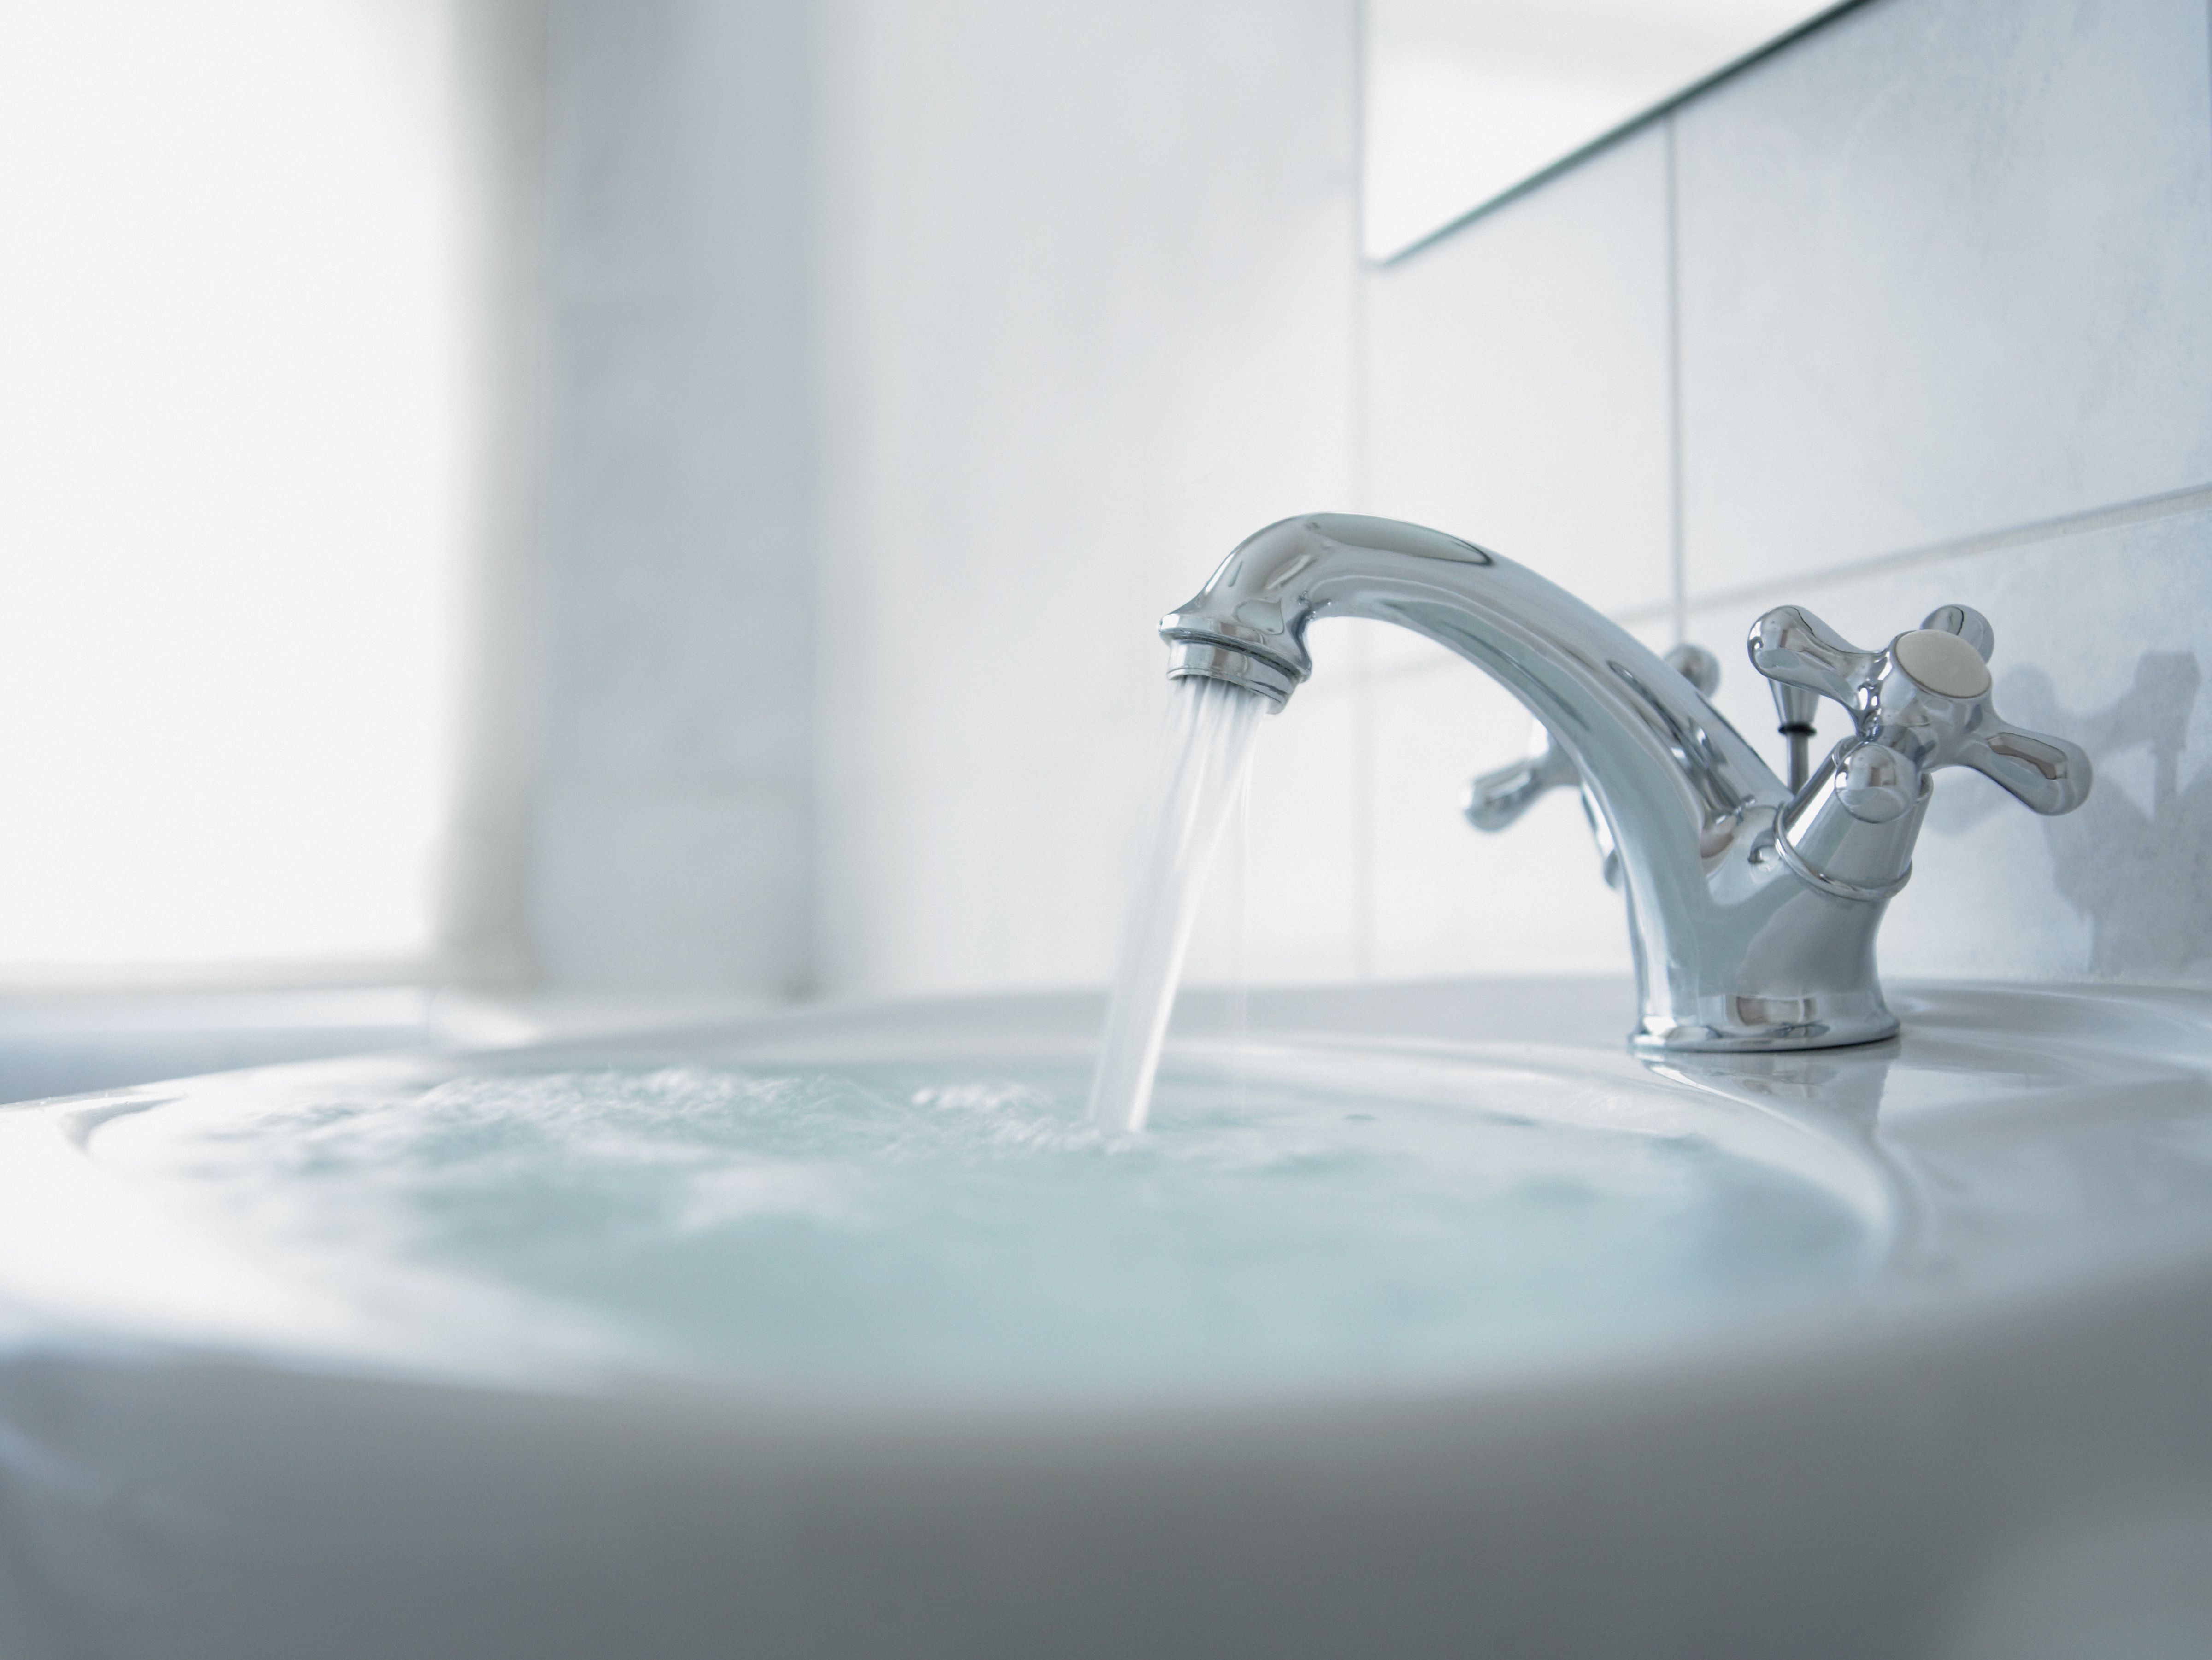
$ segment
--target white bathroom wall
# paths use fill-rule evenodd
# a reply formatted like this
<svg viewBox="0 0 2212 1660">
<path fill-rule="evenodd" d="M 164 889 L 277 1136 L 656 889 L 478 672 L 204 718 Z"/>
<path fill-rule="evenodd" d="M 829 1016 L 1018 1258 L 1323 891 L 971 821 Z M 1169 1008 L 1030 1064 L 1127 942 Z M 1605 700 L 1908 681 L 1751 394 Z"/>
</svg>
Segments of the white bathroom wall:
<svg viewBox="0 0 2212 1660">
<path fill-rule="evenodd" d="M 1253 527 L 1350 497 L 1353 394 L 1355 9 L 1351 0 L 1132 0 L 1108 7 L 1039 6 L 1016 0 L 838 0 L 823 11 L 821 307 L 823 333 L 821 855 L 823 984 L 843 993 L 1103 982 L 1121 912 L 1127 851 L 1153 767 L 1165 689 L 1154 621 Z M 1276 889 L 1250 946 L 1268 975 L 1345 971 L 1354 858 L 1349 704 L 1324 693 L 1279 734 L 1261 789 L 1295 779 L 1255 882 Z"/>
<path fill-rule="evenodd" d="M 534 606 L 538 730 L 514 735 L 537 749 L 522 836 L 528 950 L 542 978 L 566 988 L 805 992 L 813 984 L 813 363 L 811 343 L 812 9 L 802 0 L 550 0 L 544 27 L 545 329 L 537 568 L 514 603 Z"/>
<path fill-rule="evenodd" d="M 2197 694 L 2212 646 L 2212 52 L 2203 0 L 1874 0 L 1727 82 L 1538 191 L 1372 276 L 1371 466 L 1377 511 L 1428 518 L 1534 564 L 1665 644 L 1670 599 L 1724 663 L 1723 711 L 1775 755 L 1771 705 L 1740 644 L 1760 610 L 1796 601 L 1875 645 L 1948 600 L 1976 605 L 1994 622 L 2000 706 L 2088 745 L 2100 770 L 2095 797 L 2072 818 L 2041 821 L 1972 774 L 1944 773 L 1911 886 L 1893 904 L 1883 948 L 1885 972 L 2205 979 L 2212 963 L 2212 722 Z M 1383 915 L 1374 970 L 1382 975 L 1627 965 L 1616 913 L 1608 930 L 1572 803 L 1558 799 L 1498 839 L 1448 834 L 1448 796 L 1470 766 L 1498 760 L 1516 722 L 1471 671 L 1421 663 L 1376 676 L 1374 779 Z"/>
<path fill-rule="evenodd" d="M 2197 0 L 1882 0 L 1723 86 L 1677 116 L 1686 568 L 1694 593 L 1763 589 L 1778 579 L 2142 500 L 2212 482 L 2212 108 L 2208 110 L 2207 5 Z"/>
<path fill-rule="evenodd" d="M 1772 754 L 1771 715 L 1740 640 L 1760 609 L 1797 600 L 1872 644 L 1955 599 L 1992 617 L 2000 701 L 2091 746 L 2101 782 L 2081 814 L 2039 821 L 1972 776 L 1948 773 L 1884 943 L 1887 972 L 2202 978 L 2212 972 L 2212 815 L 2199 686 L 2212 628 L 2212 59 L 2204 0 L 1872 0 L 1525 195 L 1387 268 L 1357 260 L 1357 0 L 1144 0 L 1086 9 L 985 0 L 558 2 L 552 17 L 543 720 L 529 909 L 543 964 L 566 983 L 897 993 L 1103 981 L 1166 696 L 1153 623 L 1244 533 L 1289 512 L 1342 506 L 1438 524 L 1538 566 L 1662 647 L 1686 628 L 1723 657 L 1723 709 Z M 1626 936 L 1573 799 L 1556 795 L 1504 836 L 1476 837 L 1456 812 L 1467 777 L 1519 752 L 1527 718 L 1480 674 L 1397 630 L 1338 623 L 1316 628 L 1317 674 L 1263 734 L 1247 833 L 1233 834 L 1194 959 L 1199 978 L 1282 980 L 1628 967 Z"/>
</svg>

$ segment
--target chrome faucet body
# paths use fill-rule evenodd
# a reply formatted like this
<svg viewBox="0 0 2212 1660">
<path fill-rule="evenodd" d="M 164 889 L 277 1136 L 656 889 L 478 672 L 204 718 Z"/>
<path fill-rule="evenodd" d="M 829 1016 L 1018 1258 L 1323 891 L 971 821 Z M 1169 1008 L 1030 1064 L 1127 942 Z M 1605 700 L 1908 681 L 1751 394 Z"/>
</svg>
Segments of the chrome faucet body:
<svg viewBox="0 0 2212 1660">
<path fill-rule="evenodd" d="M 1389 519 L 1320 513 L 1278 522 L 1239 544 L 1195 597 L 1162 621 L 1174 676 L 1218 678 L 1283 703 L 1312 670 L 1304 633 L 1316 618 L 1363 617 L 1399 624 L 1438 642 L 1488 672 L 1524 703 L 1573 763 L 1619 856 L 1641 1003 L 1632 1045 L 1660 1051 L 1766 1051 L 1823 1047 L 1885 1039 L 1898 1027 L 1881 994 L 1874 948 L 1887 901 L 1905 882 L 1936 767 L 1960 763 L 1979 768 L 2039 812 L 2063 812 L 2087 797 L 2089 762 L 2075 746 L 2007 727 L 1988 705 L 1988 624 L 1965 607 L 1948 607 L 1880 652 L 1856 652 L 1797 607 L 1771 611 L 1753 630 L 1752 660 L 1768 677 L 1838 700 L 1852 711 L 1856 730 L 1794 795 L 1692 683 L 1617 625 L 1535 573 L 1460 538 Z"/>
<path fill-rule="evenodd" d="M 1509 829 L 1537 800 L 1555 788 L 1575 787 L 1600 857 L 1601 875 L 1607 888 L 1620 888 L 1620 862 L 1606 822 L 1595 806 L 1571 757 L 1554 742 L 1547 726 L 1533 721 L 1529 749 L 1522 760 L 1480 775 L 1471 781 L 1462 809 L 1471 827 L 1487 834 Z M 1720 664 L 1704 647 L 1685 642 L 1670 648 L 1662 660 L 1686 678 L 1709 700 L 1719 683 Z"/>
</svg>

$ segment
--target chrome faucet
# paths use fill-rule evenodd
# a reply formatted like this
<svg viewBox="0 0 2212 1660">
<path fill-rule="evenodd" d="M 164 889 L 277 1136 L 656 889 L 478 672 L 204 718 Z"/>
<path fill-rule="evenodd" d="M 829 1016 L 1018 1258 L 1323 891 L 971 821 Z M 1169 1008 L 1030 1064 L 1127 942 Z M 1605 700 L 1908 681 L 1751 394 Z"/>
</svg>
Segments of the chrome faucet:
<svg viewBox="0 0 2212 1660">
<path fill-rule="evenodd" d="M 1888 899 L 1905 885 L 1936 769 L 1960 764 L 1982 772 L 2039 814 L 2065 813 L 2086 799 L 2092 779 L 2087 756 L 2075 744 L 2009 727 L 1990 704 L 1990 625 L 1968 607 L 1946 606 L 1877 652 L 1852 648 L 1800 607 L 1778 607 L 1753 624 L 1748 646 L 1754 668 L 1778 684 L 1843 704 L 1854 729 L 1793 793 L 1686 677 L 1593 609 L 1522 566 L 1459 538 L 1390 519 L 1320 513 L 1278 522 L 1240 543 L 1195 597 L 1161 621 L 1174 677 L 1213 677 L 1283 703 L 1312 669 L 1303 636 L 1315 618 L 1353 615 L 1396 623 L 1432 639 L 1484 669 L 1522 700 L 1572 764 L 1615 851 L 1626 896 L 1641 1012 L 1631 1045 L 1661 1051 L 1812 1049 L 1881 1039 L 1898 1030 L 1875 974 L 1875 940 Z"/>
<path fill-rule="evenodd" d="M 1555 788 L 1577 787 L 1583 814 L 1600 857 L 1601 875 L 1607 888 L 1620 887 L 1620 856 L 1607 826 L 1570 754 L 1539 720 L 1532 722 L 1528 744 L 1523 759 L 1477 776 L 1471 781 L 1462 807 L 1463 815 L 1474 828 L 1485 833 L 1498 833 L 1515 824 L 1540 798 Z M 1669 648 L 1662 659 L 1709 699 L 1717 688 L 1721 674 L 1718 660 L 1702 646 L 1686 642 Z M 1801 769 L 1795 782 L 1804 781 Z"/>
</svg>

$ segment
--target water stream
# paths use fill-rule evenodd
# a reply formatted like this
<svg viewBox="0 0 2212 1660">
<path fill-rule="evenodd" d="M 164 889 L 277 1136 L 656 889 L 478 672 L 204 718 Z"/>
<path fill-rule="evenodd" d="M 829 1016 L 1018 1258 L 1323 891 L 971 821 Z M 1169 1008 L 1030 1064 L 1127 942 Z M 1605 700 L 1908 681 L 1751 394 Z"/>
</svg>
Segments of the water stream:
<svg viewBox="0 0 2212 1660">
<path fill-rule="evenodd" d="M 1090 1105 L 1095 1124 L 1109 1134 L 1131 1134 L 1145 1127 L 1165 1031 L 1206 876 L 1232 807 L 1241 795 L 1265 699 L 1221 682 L 1194 677 L 1175 682 L 1154 831 L 1127 923 Z"/>
</svg>

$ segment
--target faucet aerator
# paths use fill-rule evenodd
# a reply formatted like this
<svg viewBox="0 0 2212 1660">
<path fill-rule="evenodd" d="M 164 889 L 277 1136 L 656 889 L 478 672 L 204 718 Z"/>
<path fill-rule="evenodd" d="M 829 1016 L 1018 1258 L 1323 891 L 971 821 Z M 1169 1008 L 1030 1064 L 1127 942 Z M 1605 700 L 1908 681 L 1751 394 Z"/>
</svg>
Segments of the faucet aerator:
<svg viewBox="0 0 2212 1660">
<path fill-rule="evenodd" d="M 1170 679 L 1203 678 L 1220 681 L 1264 697 L 1279 711 L 1304 677 L 1285 666 L 1240 647 L 1207 639 L 1170 638 Z"/>
</svg>

